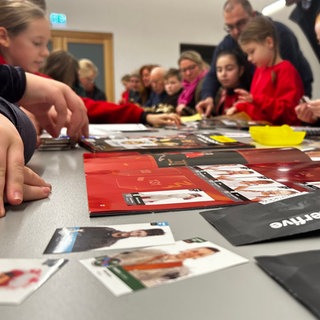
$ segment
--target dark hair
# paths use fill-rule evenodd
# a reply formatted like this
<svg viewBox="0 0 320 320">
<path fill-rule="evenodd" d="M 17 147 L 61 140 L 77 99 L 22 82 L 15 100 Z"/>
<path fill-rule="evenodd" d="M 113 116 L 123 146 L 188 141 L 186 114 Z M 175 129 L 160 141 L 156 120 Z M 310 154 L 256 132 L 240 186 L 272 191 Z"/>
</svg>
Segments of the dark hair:
<svg viewBox="0 0 320 320">
<path fill-rule="evenodd" d="M 252 66 L 248 60 L 244 52 L 239 48 L 232 48 L 228 49 L 223 49 L 217 53 L 217 55 L 216 62 L 220 56 L 230 55 L 234 57 L 238 66 L 244 68 L 244 71 L 241 76 L 239 80 L 240 80 L 241 88 L 248 90 L 250 89 L 251 82 L 252 78 Z"/>
<path fill-rule="evenodd" d="M 78 77 L 79 65 L 78 61 L 73 55 L 66 51 L 62 50 L 58 50 L 51 52 L 47 58 L 45 63 L 41 71 L 55 80 L 60 81 L 72 87 L 74 83 L 78 81 Z"/>
<path fill-rule="evenodd" d="M 147 236 L 165 235 L 163 234 L 165 234 L 164 230 L 160 228 L 155 228 L 153 229 L 143 229 L 147 234 Z"/>
<path fill-rule="evenodd" d="M 203 247 L 205 248 L 212 251 L 212 252 L 216 253 L 220 251 L 219 249 L 212 247 Z"/>
<path fill-rule="evenodd" d="M 240 45 L 245 44 L 252 41 L 260 43 L 264 41 L 268 36 L 274 40 L 274 46 L 277 53 L 278 49 L 278 38 L 276 29 L 274 24 L 270 18 L 262 15 L 254 17 L 249 21 L 244 29 L 241 33 L 239 37 L 238 41 Z"/>
<path fill-rule="evenodd" d="M 164 77 L 165 80 L 167 80 L 171 77 L 175 77 L 180 81 L 182 81 L 180 70 L 175 68 L 170 68 L 166 73 Z"/>
<path fill-rule="evenodd" d="M 145 87 L 142 80 L 142 90 L 140 96 L 141 94 L 141 104 L 143 105 L 148 99 L 152 91 L 150 85 L 149 87 Z M 141 80 L 143 79 L 142 75 L 144 70 L 148 70 L 150 73 L 152 69 L 159 66 L 160 65 L 154 64 L 145 64 L 140 67 L 139 72 Z"/>
<path fill-rule="evenodd" d="M 224 5 L 223 8 L 224 11 L 231 11 L 234 7 L 234 5 L 238 4 L 242 6 L 245 11 L 251 16 L 252 16 L 254 11 L 252 7 L 250 2 L 247 0 L 227 0 Z"/>
</svg>

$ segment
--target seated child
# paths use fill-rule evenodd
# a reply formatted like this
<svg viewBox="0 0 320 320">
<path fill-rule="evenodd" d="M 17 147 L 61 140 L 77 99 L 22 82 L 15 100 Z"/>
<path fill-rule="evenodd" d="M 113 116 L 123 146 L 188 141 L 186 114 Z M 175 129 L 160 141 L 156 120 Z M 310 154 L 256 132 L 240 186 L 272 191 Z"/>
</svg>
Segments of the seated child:
<svg viewBox="0 0 320 320">
<path fill-rule="evenodd" d="M 227 116 L 237 112 L 245 112 L 254 120 L 264 120 L 276 125 L 288 124 L 289 125 L 299 125 L 301 123 L 296 114 L 295 107 L 299 102 L 304 93 L 303 84 L 298 72 L 290 62 L 282 59 L 279 53 L 276 31 L 272 22 L 268 17 L 258 16 L 251 19 L 239 37 L 239 43 L 242 49 L 248 56 L 248 60 L 253 63 L 257 67 L 254 74 L 251 86 L 250 92 L 242 89 L 236 89 L 235 91 L 239 96 L 239 101 L 231 108 L 227 112 Z"/>
</svg>

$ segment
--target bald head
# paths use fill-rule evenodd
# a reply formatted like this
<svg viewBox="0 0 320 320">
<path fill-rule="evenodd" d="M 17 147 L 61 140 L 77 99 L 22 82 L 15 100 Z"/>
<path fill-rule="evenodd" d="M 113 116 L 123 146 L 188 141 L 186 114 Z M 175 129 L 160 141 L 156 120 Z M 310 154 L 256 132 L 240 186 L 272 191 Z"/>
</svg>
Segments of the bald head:
<svg viewBox="0 0 320 320">
<path fill-rule="evenodd" d="M 153 68 L 150 74 L 150 81 L 152 89 L 156 94 L 161 94 L 164 90 L 164 79 L 166 72 L 166 70 L 162 67 L 157 67 Z"/>
</svg>

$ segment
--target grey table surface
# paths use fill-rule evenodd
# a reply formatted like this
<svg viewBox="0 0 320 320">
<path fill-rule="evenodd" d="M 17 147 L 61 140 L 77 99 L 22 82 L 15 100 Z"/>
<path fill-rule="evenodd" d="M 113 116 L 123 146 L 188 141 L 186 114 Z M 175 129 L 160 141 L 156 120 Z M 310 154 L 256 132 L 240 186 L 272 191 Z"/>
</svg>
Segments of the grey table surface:
<svg viewBox="0 0 320 320">
<path fill-rule="evenodd" d="M 176 240 L 186 239 L 195 236 L 199 236 L 226 248 L 249 259 L 249 263 L 181 281 L 145 290 L 119 297 L 115 296 L 107 289 L 80 264 L 79 259 L 94 256 L 93 252 L 76 253 L 48 256 L 68 258 L 69 262 L 40 288 L 18 306 L 0 306 L 0 319 L 6 320 L 31 319 L 35 320 L 42 319 L 95 319 L 130 320 L 151 319 L 155 320 L 166 319 L 188 320 L 199 319 L 203 320 L 210 319 L 267 319 L 315 319 L 308 310 L 261 270 L 255 263 L 254 257 L 260 255 L 274 255 L 315 249 L 319 249 L 319 239 L 310 237 L 306 238 L 237 247 L 233 246 L 200 215 L 198 210 L 188 211 L 102 217 L 98 218 L 90 218 L 88 212 L 87 198 L 82 156 L 84 150 L 80 148 L 70 151 L 36 152 L 29 165 L 54 187 L 49 199 L 26 203 L 18 207 L 9 209 L 5 218 L 0 219 L 0 258 L 39 258 L 44 257 L 43 253 L 56 228 L 67 226 L 79 226 L 110 225 L 159 221 L 168 221 Z"/>
</svg>

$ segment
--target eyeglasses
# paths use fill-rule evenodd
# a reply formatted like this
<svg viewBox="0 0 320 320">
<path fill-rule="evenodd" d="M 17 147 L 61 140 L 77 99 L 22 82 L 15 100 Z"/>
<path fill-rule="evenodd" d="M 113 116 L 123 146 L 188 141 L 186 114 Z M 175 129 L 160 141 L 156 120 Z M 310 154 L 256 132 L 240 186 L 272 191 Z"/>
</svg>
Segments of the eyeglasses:
<svg viewBox="0 0 320 320">
<path fill-rule="evenodd" d="M 94 83 L 95 82 L 95 78 L 86 77 L 84 78 L 87 83 Z"/>
<path fill-rule="evenodd" d="M 250 18 L 246 18 L 239 20 L 239 21 L 232 25 L 227 25 L 227 23 L 224 27 L 224 29 L 227 33 L 231 33 L 233 30 L 237 29 L 238 30 L 242 30 L 242 29 L 247 23 L 249 19 Z"/>
<path fill-rule="evenodd" d="M 188 66 L 190 67 L 181 68 L 180 71 L 182 73 L 186 73 L 188 71 L 192 71 L 198 66 L 197 64 L 193 64 L 193 65 Z"/>
</svg>

